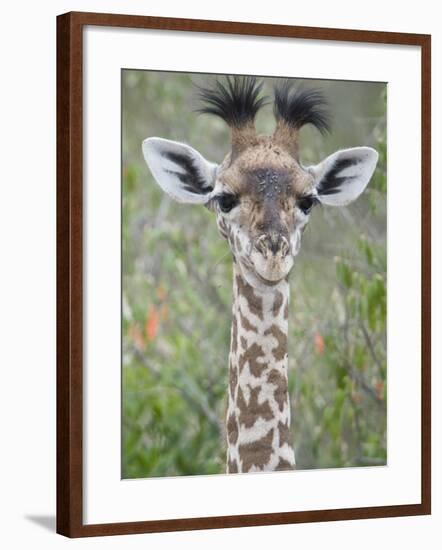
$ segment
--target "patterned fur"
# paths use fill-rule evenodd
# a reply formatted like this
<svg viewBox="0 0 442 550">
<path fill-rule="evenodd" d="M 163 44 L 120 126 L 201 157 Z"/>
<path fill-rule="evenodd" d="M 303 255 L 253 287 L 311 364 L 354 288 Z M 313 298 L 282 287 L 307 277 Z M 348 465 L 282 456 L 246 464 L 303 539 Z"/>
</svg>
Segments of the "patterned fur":
<svg viewBox="0 0 442 550">
<path fill-rule="evenodd" d="M 220 234 L 227 240 L 233 254 L 234 274 L 231 343 L 229 359 L 228 407 L 226 420 L 227 434 L 227 473 L 294 469 L 295 458 L 290 431 L 290 406 L 287 377 L 287 360 L 289 287 L 288 276 L 301 245 L 301 239 L 314 205 L 320 203 L 338 206 L 352 201 L 363 192 L 375 168 L 378 156 L 372 148 L 362 147 L 338 151 L 314 167 L 306 168 L 300 164 L 298 156 L 298 132 L 304 124 L 312 124 L 322 131 L 328 130 L 328 117 L 323 96 L 318 91 L 294 91 L 288 83 L 276 88 L 274 110 L 277 122 L 273 136 L 257 135 L 253 122 L 256 114 L 266 100 L 260 97 L 261 85 L 253 78 L 239 79 L 235 77 L 226 80 L 225 84 L 218 81 L 213 89 L 200 89 L 200 95 L 207 102 L 202 111 L 222 118 L 230 126 L 232 134 L 232 148 L 219 166 L 207 161 L 198 152 L 187 145 L 158 138 L 149 138 L 143 142 L 143 153 L 153 175 L 163 190 L 179 202 L 203 204 L 215 213 Z"/>
</svg>

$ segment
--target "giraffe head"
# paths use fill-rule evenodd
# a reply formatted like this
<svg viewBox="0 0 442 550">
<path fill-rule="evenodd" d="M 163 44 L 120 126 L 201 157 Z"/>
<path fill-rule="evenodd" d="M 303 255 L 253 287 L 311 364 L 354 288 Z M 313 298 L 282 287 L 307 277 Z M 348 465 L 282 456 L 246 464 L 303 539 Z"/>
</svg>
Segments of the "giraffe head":
<svg viewBox="0 0 442 550">
<path fill-rule="evenodd" d="M 305 124 L 313 124 L 323 133 L 329 129 L 325 98 L 316 90 L 294 90 L 288 81 L 274 89 L 274 109 L 276 127 L 272 136 L 258 135 L 254 125 L 255 115 L 267 100 L 261 96 L 262 83 L 251 77 L 227 77 L 225 82 L 216 81 L 214 88 L 198 90 L 205 106 L 199 111 L 221 117 L 231 128 L 231 149 L 219 166 L 207 160 L 189 145 L 156 137 L 147 138 L 143 143 L 144 157 L 154 177 L 163 190 L 179 202 L 203 204 L 214 212 L 220 233 L 228 240 L 235 262 L 248 283 L 261 290 L 270 289 L 288 276 L 301 245 L 301 238 L 315 204 L 338 206 L 350 203 L 362 193 L 371 178 L 378 159 L 377 151 L 368 147 L 358 147 L 337 151 L 316 165 L 307 167 L 301 164 L 299 158 L 299 131 Z"/>
</svg>

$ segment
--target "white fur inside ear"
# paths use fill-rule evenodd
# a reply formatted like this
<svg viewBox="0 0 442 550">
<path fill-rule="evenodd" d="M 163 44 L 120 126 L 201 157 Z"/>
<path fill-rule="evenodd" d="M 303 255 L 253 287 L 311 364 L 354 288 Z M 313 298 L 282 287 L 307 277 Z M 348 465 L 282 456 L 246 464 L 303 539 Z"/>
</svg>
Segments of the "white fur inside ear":
<svg viewBox="0 0 442 550">
<path fill-rule="evenodd" d="M 210 198 L 215 182 L 217 165 L 208 161 L 196 150 L 186 144 L 155 137 L 143 140 L 142 149 L 144 158 L 150 170 L 156 181 L 165 192 L 178 202 L 200 204 L 206 203 Z"/>
<path fill-rule="evenodd" d="M 334 153 L 317 165 L 309 168 L 309 171 L 315 176 L 317 193 L 320 202 L 327 205 L 342 206 L 352 202 L 364 191 L 372 176 L 378 160 L 378 155 L 377 151 L 369 147 L 357 147 L 349 149 L 341 150 Z"/>
</svg>

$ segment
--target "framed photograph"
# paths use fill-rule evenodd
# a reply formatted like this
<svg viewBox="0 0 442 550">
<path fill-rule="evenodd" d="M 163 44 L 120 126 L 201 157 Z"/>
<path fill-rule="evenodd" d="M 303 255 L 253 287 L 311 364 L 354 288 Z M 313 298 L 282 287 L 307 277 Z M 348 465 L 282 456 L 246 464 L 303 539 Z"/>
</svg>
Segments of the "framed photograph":
<svg viewBox="0 0 442 550">
<path fill-rule="evenodd" d="M 430 514 L 430 35 L 86 13 L 67 13 L 57 19 L 57 532 L 74 537 Z"/>
</svg>

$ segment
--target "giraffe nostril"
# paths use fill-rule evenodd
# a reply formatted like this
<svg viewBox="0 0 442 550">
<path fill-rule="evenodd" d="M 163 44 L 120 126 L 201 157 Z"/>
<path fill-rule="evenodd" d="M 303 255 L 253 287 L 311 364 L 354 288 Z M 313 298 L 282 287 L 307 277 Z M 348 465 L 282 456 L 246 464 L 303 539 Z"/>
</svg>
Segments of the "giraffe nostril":
<svg viewBox="0 0 442 550">
<path fill-rule="evenodd" d="M 268 239 L 267 235 L 261 235 L 256 241 L 254 245 L 255 249 L 259 252 L 266 258 L 267 258 L 268 250 L 269 250 L 268 243 Z"/>
<path fill-rule="evenodd" d="M 289 249 L 289 244 L 287 238 L 279 234 L 276 233 L 268 235 L 266 234 L 260 236 L 256 241 L 254 246 L 256 250 L 262 254 L 266 259 L 270 253 L 274 256 L 278 254 L 283 258 L 288 255 Z"/>
<path fill-rule="evenodd" d="M 282 257 L 284 257 L 288 255 L 289 251 L 289 243 L 287 239 L 283 236 L 281 236 L 281 240 L 280 249 Z"/>
</svg>

